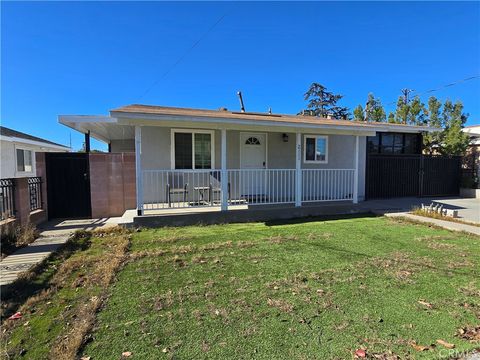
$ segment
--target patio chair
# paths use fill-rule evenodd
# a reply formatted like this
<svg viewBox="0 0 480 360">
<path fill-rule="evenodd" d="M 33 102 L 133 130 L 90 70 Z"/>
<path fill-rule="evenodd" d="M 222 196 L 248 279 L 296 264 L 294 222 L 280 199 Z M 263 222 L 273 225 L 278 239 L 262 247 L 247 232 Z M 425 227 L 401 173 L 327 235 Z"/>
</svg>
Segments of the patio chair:
<svg viewBox="0 0 480 360">
<path fill-rule="evenodd" d="M 171 208 L 171 201 L 172 195 L 183 195 L 183 200 L 184 204 L 187 200 L 188 190 L 188 182 L 185 182 L 184 173 L 169 173 L 168 176 L 166 188 L 166 194 L 168 205 Z"/>
<path fill-rule="evenodd" d="M 212 205 L 213 205 L 215 194 L 221 194 L 221 173 L 217 171 L 211 171 L 210 174 L 209 195 L 209 200 L 211 204 Z M 228 183 L 227 186 L 227 192 L 228 196 L 227 200 L 230 200 L 230 183 Z"/>
</svg>

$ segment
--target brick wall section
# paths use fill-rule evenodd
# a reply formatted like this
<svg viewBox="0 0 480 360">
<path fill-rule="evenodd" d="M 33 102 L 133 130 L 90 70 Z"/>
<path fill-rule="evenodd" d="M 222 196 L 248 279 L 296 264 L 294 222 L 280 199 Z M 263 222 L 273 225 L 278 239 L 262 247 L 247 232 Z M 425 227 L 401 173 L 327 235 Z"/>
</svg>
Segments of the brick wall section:
<svg viewBox="0 0 480 360">
<path fill-rule="evenodd" d="M 48 220 L 47 197 L 46 171 L 45 158 L 45 153 L 37 152 L 35 154 L 36 172 L 37 176 L 42 178 L 42 183 L 41 189 L 42 193 L 42 209 L 40 209 L 30 212 L 30 197 L 28 185 L 28 178 L 13 178 L 14 184 L 15 218 L 5 220 L 0 222 L 0 234 L 5 234 L 12 233 L 16 227 L 24 226 L 30 223 L 37 225 Z"/>
<path fill-rule="evenodd" d="M 14 188 L 15 210 L 15 218 L 17 219 L 17 223 L 23 225 L 27 224 L 29 221 L 30 209 L 30 205 L 28 185 L 28 178 L 18 178 L 14 179 Z"/>
<path fill-rule="evenodd" d="M 38 153 L 38 152 L 34 155 L 36 155 L 36 173 L 38 177 L 41 177 L 42 183 L 41 187 L 42 195 L 42 208 L 45 212 L 45 220 L 49 219 L 48 218 L 48 212 L 47 189 L 47 181 L 46 166 L 45 153 Z"/>
<path fill-rule="evenodd" d="M 28 185 L 28 178 L 15 178 L 14 181 L 15 190 L 14 188 L 15 206 L 15 226 L 23 226 L 30 223 L 37 225 L 46 221 L 47 219 L 47 211 L 44 209 L 38 209 L 32 212 L 30 210 L 30 197 Z M 42 196 L 46 195 L 46 190 L 42 189 Z"/>
<path fill-rule="evenodd" d="M 100 154 L 93 153 L 89 155 L 91 203 L 92 209 L 92 218 L 97 218 L 117 216 L 121 216 L 128 209 L 132 209 L 136 208 L 135 154 L 131 153 L 116 153 Z"/>
</svg>

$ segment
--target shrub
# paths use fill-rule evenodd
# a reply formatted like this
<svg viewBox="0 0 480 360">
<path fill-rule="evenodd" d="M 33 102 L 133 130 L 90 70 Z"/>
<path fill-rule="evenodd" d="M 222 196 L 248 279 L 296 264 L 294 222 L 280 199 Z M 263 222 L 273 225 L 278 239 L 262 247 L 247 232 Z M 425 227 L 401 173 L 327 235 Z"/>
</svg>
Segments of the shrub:
<svg viewBox="0 0 480 360">
<path fill-rule="evenodd" d="M 1 248 L 1 254 L 2 258 L 7 255 L 19 248 L 26 246 L 31 243 L 37 238 L 39 234 L 34 224 L 28 223 L 27 225 L 14 227 L 13 230 L 8 232 L 2 233 L 0 238 Z"/>
</svg>

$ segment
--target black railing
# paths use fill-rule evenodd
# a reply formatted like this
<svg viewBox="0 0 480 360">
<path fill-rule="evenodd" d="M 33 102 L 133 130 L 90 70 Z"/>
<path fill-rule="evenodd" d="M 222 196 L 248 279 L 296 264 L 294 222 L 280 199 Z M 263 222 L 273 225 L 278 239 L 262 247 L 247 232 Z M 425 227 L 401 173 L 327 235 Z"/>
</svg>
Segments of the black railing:
<svg viewBox="0 0 480 360">
<path fill-rule="evenodd" d="M 14 183 L 13 179 L 0 179 L 0 220 L 4 220 L 15 216 L 15 211 L 14 190 Z"/>
<path fill-rule="evenodd" d="M 28 178 L 28 184 L 30 203 L 30 211 L 33 211 L 38 209 L 42 209 L 43 205 L 42 198 L 42 192 L 41 183 L 42 185 L 41 177 L 32 177 Z"/>
</svg>

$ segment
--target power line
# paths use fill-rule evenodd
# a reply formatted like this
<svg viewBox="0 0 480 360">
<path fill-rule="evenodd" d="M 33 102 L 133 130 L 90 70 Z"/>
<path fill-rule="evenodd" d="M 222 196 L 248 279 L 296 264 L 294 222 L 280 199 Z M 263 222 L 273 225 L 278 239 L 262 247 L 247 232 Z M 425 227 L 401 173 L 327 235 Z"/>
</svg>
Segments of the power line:
<svg viewBox="0 0 480 360">
<path fill-rule="evenodd" d="M 444 89 L 445 88 L 453 86 L 464 82 L 478 78 L 480 78 L 480 75 L 475 75 L 477 76 L 473 76 L 463 79 L 459 80 L 449 84 L 444 85 L 438 88 L 428 90 L 421 93 L 417 93 L 416 96 L 420 96 L 422 95 Z"/>
<path fill-rule="evenodd" d="M 182 62 L 185 57 L 208 35 L 225 17 L 227 14 L 225 13 L 193 44 L 190 48 L 188 48 L 168 70 L 148 88 L 146 90 L 138 99 L 139 102 L 145 95 L 146 95 L 162 80 L 178 65 Z"/>
<path fill-rule="evenodd" d="M 408 94 L 406 95 L 404 91 L 407 90 L 412 93 L 416 96 L 421 96 L 425 94 L 430 93 L 441 90 L 448 87 L 454 86 L 461 83 L 475 79 L 480 78 L 480 75 L 476 75 L 474 76 L 473 76 L 458 80 L 448 84 L 432 89 L 424 91 L 419 93 L 414 90 L 404 89 L 402 89 L 402 93 L 404 97 L 404 102 L 407 103 L 408 101 Z M 394 102 L 387 103 L 386 106 L 390 105 L 395 104 L 398 102 L 396 101 L 392 101 Z M 407 102 L 405 102 L 405 99 L 407 99 Z"/>
</svg>

